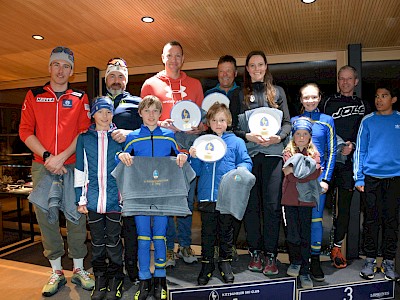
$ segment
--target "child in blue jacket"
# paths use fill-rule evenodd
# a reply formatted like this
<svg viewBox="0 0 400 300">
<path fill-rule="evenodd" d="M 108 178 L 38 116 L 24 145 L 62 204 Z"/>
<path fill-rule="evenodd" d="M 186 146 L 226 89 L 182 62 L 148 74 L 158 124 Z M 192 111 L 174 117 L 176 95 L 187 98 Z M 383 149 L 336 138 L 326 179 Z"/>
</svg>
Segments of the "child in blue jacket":
<svg viewBox="0 0 400 300">
<path fill-rule="evenodd" d="M 91 236 L 92 248 L 92 265 L 95 278 L 95 287 L 92 293 L 91 300 L 105 299 L 107 293 L 107 299 L 121 299 L 124 274 L 122 257 L 123 247 L 121 239 L 121 209 L 119 201 L 118 190 L 115 178 L 110 175 L 116 165 L 115 160 L 115 154 L 122 149 L 122 145 L 114 141 L 111 137 L 111 132 L 116 128 L 112 121 L 114 110 L 112 100 L 107 97 L 99 97 L 94 100 L 90 111 L 95 123 L 90 126 L 88 131 L 79 135 L 76 148 L 75 185 L 76 202 L 80 213 L 87 214 Z"/>
<path fill-rule="evenodd" d="M 134 163 L 133 156 L 160 157 L 167 157 L 173 155 L 177 156 L 176 161 L 181 168 L 187 160 L 187 155 L 179 152 L 174 133 L 170 130 L 157 126 L 162 110 L 162 102 L 155 96 L 145 96 L 139 105 L 138 111 L 143 121 L 141 128 L 132 132 L 127 136 L 123 152 L 117 154 L 117 159 L 127 166 L 131 166 Z M 134 297 L 135 300 L 145 300 L 149 294 L 152 288 L 152 275 L 150 271 L 150 245 L 152 239 L 154 246 L 154 260 L 155 264 L 154 279 L 154 292 L 156 299 L 167 299 L 166 270 L 165 271 L 166 257 L 166 234 L 168 222 L 168 216 L 160 216 L 138 215 L 135 219 L 138 237 L 138 246 L 139 280 L 140 278 L 139 288 Z"/>
<path fill-rule="evenodd" d="M 227 283 L 232 283 L 234 279 L 231 266 L 233 241 L 233 216 L 229 214 L 222 214 L 215 209 L 218 195 L 218 189 L 222 176 L 230 171 L 239 167 L 245 168 L 251 172 L 252 168 L 252 161 L 248 154 L 244 141 L 231 132 L 227 132 L 227 127 L 232 125 L 232 117 L 228 107 L 224 104 L 216 103 L 210 107 L 207 113 L 207 125 L 211 128 L 212 132 L 223 139 L 227 146 L 227 151 L 224 157 L 218 161 L 214 162 L 204 162 L 198 159 L 196 155 L 196 148 L 191 147 L 189 151 L 191 156 L 191 166 L 199 177 L 198 184 L 198 199 L 200 203 L 202 226 L 201 236 L 202 256 L 202 268 L 198 278 L 199 285 L 206 285 L 211 277 L 215 268 L 214 261 L 214 246 L 218 236 L 220 243 L 220 260 L 218 264 L 223 280 Z"/>
<path fill-rule="evenodd" d="M 373 279 L 377 268 L 376 260 L 378 248 L 379 227 L 382 226 L 383 231 L 383 261 L 380 269 L 385 275 L 385 279 L 399 281 L 399 274 L 395 271 L 394 260 L 397 249 L 399 218 L 400 192 L 400 113 L 391 107 L 397 100 L 397 95 L 393 89 L 386 87 L 379 87 L 375 95 L 375 104 L 377 111 L 367 115 L 362 119 L 358 133 L 353 167 L 355 186 L 359 191 L 365 193 L 364 206 L 364 224 L 363 222 L 365 263 L 359 275 L 365 279 Z"/>
</svg>

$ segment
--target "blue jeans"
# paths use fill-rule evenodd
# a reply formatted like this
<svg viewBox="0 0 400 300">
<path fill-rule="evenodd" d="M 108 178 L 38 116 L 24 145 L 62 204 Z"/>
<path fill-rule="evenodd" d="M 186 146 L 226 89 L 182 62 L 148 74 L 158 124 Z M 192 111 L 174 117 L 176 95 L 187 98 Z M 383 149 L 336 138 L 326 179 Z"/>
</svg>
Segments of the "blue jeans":
<svg viewBox="0 0 400 300">
<path fill-rule="evenodd" d="M 189 215 L 185 217 L 176 217 L 177 221 L 177 230 L 175 224 L 175 217 L 168 217 L 168 226 L 166 238 L 167 238 L 167 250 L 173 250 L 176 237 L 177 235 L 179 245 L 185 247 L 189 247 L 191 244 L 191 233 L 192 219 L 192 215 Z M 193 211 L 195 190 L 197 181 L 196 179 L 191 182 L 188 198 L 188 206 L 191 212 Z M 178 235 L 177 233 L 178 229 Z"/>
</svg>

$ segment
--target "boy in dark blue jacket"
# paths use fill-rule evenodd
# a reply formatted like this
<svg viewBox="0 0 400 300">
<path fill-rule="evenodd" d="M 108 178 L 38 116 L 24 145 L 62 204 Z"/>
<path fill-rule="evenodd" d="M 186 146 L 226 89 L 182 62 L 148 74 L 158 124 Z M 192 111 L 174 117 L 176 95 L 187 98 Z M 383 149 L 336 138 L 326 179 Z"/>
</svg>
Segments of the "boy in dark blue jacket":
<svg viewBox="0 0 400 300">
<path fill-rule="evenodd" d="M 107 96 L 94 99 L 91 109 L 91 115 L 95 122 L 86 133 L 79 135 L 76 148 L 75 185 L 76 202 L 80 213 L 87 214 L 91 234 L 92 250 L 92 264 L 95 277 L 95 286 L 90 299 L 97 300 L 104 299 L 107 294 L 107 299 L 119 299 L 122 295 L 123 277 L 124 279 L 122 255 L 123 248 L 121 240 L 121 208 L 119 204 L 118 190 L 115 178 L 110 175 L 116 165 L 114 157 L 116 153 L 122 149 L 122 145 L 114 141 L 111 137 L 111 132 L 116 128 L 112 121 L 114 109 L 112 101 Z"/>
</svg>

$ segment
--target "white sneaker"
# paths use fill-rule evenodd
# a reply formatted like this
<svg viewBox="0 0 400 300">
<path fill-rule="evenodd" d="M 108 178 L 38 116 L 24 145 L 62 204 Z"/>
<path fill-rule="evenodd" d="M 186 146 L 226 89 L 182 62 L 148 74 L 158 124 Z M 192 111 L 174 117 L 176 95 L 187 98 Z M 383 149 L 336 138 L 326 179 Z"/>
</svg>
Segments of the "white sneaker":
<svg viewBox="0 0 400 300">
<path fill-rule="evenodd" d="M 177 253 L 177 257 L 183 259 L 185 263 L 191 264 L 197 262 L 197 257 L 196 257 L 194 252 L 191 248 L 189 245 L 189 247 L 185 247 L 179 246 L 178 252 Z"/>
</svg>

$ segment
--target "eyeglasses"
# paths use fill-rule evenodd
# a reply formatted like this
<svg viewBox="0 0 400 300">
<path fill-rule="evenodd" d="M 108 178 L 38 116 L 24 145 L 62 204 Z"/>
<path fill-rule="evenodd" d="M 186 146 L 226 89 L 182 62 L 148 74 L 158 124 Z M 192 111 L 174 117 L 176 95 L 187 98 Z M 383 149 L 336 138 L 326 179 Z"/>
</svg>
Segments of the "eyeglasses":
<svg viewBox="0 0 400 300">
<path fill-rule="evenodd" d="M 74 53 L 70 49 L 66 47 L 59 46 L 55 48 L 52 51 L 52 53 L 61 53 L 63 52 L 69 55 L 74 56 Z"/>
<path fill-rule="evenodd" d="M 124 67 L 127 68 L 127 64 L 125 60 L 121 58 L 116 57 L 118 58 L 113 58 L 108 61 L 107 65 L 111 65 Z"/>
</svg>

